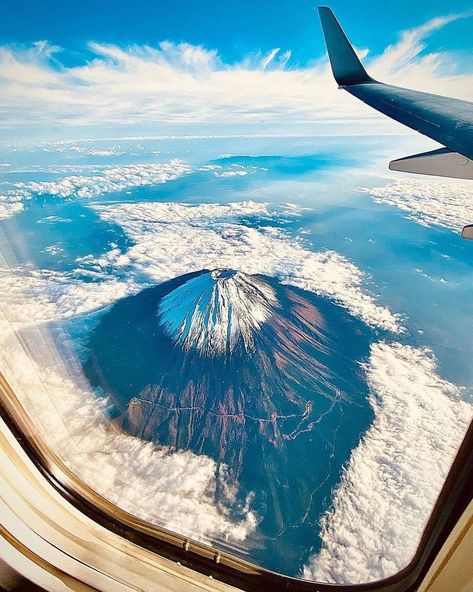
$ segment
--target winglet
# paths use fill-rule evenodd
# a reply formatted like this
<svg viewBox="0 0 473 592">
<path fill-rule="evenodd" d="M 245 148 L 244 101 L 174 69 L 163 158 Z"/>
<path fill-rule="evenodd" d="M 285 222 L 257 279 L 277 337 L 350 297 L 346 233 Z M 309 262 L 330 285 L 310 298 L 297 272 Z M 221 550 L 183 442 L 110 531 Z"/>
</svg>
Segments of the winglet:
<svg viewBox="0 0 473 592">
<path fill-rule="evenodd" d="M 370 82 L 375 82 L 367 73 L 364 68 L 331 9 L 327 7 L 319 7 L 318 9 L 333 74 L 335 79 L 340 86 L 348 86 L 354 84 Z"/>
</svg>

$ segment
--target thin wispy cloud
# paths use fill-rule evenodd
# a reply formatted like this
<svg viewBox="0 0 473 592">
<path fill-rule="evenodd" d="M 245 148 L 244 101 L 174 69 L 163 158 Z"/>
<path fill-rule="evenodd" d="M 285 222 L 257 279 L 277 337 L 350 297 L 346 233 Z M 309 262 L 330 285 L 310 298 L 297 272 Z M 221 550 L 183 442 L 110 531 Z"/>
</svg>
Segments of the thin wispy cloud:
<svg viewBox="0 0 473 592">
<path fill-rule="evenodd" d="M 459 98 L 471 99 L 473 92 L 467 88 L 462 89 L 458 82 L 463 78 L 462 74 L 451 74 L 456 70 L 458 65 L 453 57 L 448 51 L 440 52 L 428 52 L 428 37 L 445 26 L 460 19 L 473 17 L 473 11 L 461 13 L 437 17 L 430 20 L 418 27 L 401 32 L 398 42 L 387 47 L 380 57 L 373 61 L 371 70 L 374 76 L 381 76 L 388 77 L 393 83 L 410 85 L 411 87 L 442 94 L 452 93 Z M 470 71 L 469 75 L 470 83 L 472 74 Z"/>
<path fill-rule="evenodd" d="M 0 48 L 0 108 L 3 113 L 1 126 L 11 128 L 20 127 L 32 130 L 49 125 L 76 127 L 98 125 L 119 128 L 125 125 L 153 130 L 164 124 L 177 127 L 201 125 L 212 131 L 225 124 L 233 128 L 298 129 L 302 126 L 318 134 L 323 126 L 341 126 L 349 132 L 368 125 L 372 133 L 392 132 L 399 129 L 395 124 L 379 117 L 336 89 L 325 58 L 303 68 L 291 65 L 291 52 L 276 48 L 267 53 L 255 52 L 236 63 L 225 63 L 216 50 L 194 45 L 164 41 L 155 47 L 133 45 L 128 47 L 92 42 L 87 46 L 93 57 L 86 64 L 74 67 L 62 66 L 60 48 L 41 41 L 30 47 L 6 46 Z M 428 53 L 425 40 L 434 31 L 468 14 L 437 17 L 414 29 L 402 32 L 397 43 L 386 48 L 382 54 L 367 61 L 368 68 L 377 79 L 467 99 L 473 99 L 472 72 L 452 73 L 458 70 L 452 54 L 445 52 Z"/>
</svg>

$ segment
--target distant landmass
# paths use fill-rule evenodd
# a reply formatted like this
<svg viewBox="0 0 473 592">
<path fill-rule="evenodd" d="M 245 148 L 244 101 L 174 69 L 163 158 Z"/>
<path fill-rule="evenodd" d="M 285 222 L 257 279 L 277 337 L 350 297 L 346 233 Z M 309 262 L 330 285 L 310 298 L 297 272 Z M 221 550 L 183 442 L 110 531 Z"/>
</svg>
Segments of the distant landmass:
<svg viewBox="0 0 473 592">
<path fill-rule="evenodd" d="M 114 402 L 115 419 L 126 433 L 179 450 L 188 450 L 214 458 L 229 481 L 236 484 L 233 492 L 221 492 L 222 500 L 232 498 L 235 510 L 242 508 L 249 496 L 261 522 L 248 544 L 250 558 L 276 570 L 290 573 L 314 548 L 320 515 L 331 505 L 331 489 L 337 484 L 344 464 L 373 418 L 361 362 L 367 358 L 372 337 L 371 330 L 341 307 L 330 301 L 265 276 L 249 275 L 233 269 L 215 269 L 186 274 L 117 302 L 103 317 L 91 335 L 88 345 L 90 355 L 84 367 L 93 385 L 102 387 Z"/>
</svg>

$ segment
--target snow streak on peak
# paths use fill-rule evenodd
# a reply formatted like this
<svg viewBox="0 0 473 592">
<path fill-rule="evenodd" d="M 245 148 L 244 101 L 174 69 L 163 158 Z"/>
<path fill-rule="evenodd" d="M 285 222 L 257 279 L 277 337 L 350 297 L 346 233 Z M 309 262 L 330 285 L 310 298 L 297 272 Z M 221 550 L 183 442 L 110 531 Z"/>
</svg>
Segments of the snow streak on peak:
<svg viewBox="0 0 473 592">
<path fill-rule="evenodd" d="M 273 288 L 259 278 L 231 269 L 216 269 L 188 280 L 164 297 L 159 306 L 159 320 L 168 336 L 185 350 L 197 349 L 203 355 L 214 356 L 232 352 L 240 342 L 248 352 L 254 348 L 254 334 L 269 317 L 273 307 L 278 305 Z"/>
</svg>

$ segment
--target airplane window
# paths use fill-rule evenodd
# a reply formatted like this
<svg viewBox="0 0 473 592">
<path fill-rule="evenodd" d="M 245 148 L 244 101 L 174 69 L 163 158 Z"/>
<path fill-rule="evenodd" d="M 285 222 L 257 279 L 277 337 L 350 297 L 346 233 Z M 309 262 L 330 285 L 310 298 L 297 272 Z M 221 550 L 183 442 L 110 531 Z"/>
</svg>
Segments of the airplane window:
<svg viewBox="0 0 473 592">
<path fill-rule="evenodd" d="M 96 493 L 139 519 L 276 573 L 310 581 L 344 584 L 368 583 L 394 575 L 409 564 L 472 417 L 473 244 L 460 236 L 473 194 L 470 180 L 423 178 L 386 170 L 386 160 L 431 147 L 428 140 L 399 132 L 381 117 L 373 121 L 346 97 L 348 112 L 334 114 L 336 131 L 313 132 L 290 122 L 284 132 L 273 122 L 251 120 L 259 131 L 200 132 L 160 133 L 78 135 L 72 140 L 67 129 L 46 140 L 3 138 L 0 147 L 0 290 L 1 326 L 0 371 L 29 422 L 34 437 Z M 64 63 L 59 70 L 44 57 L 13 56 L 24 64 L 33 59 L 39 93 L 55 84 L 80 102 L 80 117 L 90 116 L 92 98 L 74 86 L 74 75 L 100 93 L 102 71 L 118 85 L 127 83 L 127 68 L 163 67 L 177 77 L 200 77 L 184 59 L 185 46 L 163 46 L 158 50 L 91 48 L 94 57 L 87 67 Z M 307 67 L 322 76 L 318 66 L 268 69 L 245 62 L 228 67 L 209 59 L 206 83 L 218 94 L 218 80 L 235 76 L 264 76 L 264 84 L 282 86 L 278 77 L 288 75 L 295 87 L 277 103 L 307 90 Z M 237 95 L 228 109 L 257 109 Z M 42 97 L 43 118 L 52 118 L 48 98 Z M 204 91 L 195 89 L 199 107 L 204 110 Z M 117 114 L 106 112 L 111 130 Z M 284 104 L 264 107 L 279 112 Z M 346 131 L 346 117 L 355 121 Z"/>
</svg>

